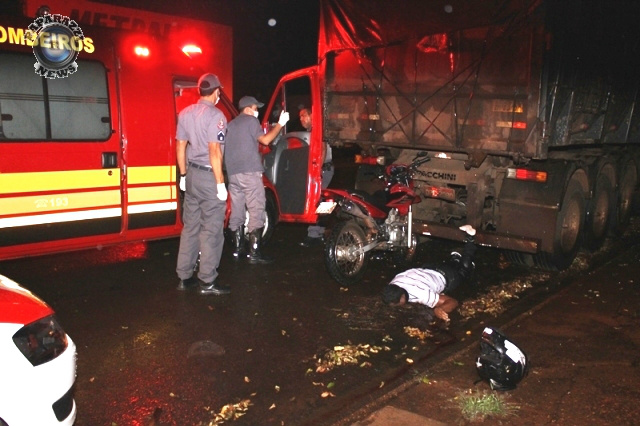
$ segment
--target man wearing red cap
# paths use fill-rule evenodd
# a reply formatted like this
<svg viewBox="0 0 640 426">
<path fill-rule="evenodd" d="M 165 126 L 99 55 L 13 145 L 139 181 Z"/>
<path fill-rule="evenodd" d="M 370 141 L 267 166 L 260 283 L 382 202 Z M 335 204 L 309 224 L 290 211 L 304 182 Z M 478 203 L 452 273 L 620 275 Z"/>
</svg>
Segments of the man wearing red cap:
<svg viewBox="0 0 640 426">
<path fill-rule="evenodd" d="M 223 113 L 215 106 L 219 99 L 222 86 L 216 75 L 208 73 L 201 76 L 198 82 L 200 98 L 198 102 L 186 108 L 179 114 L 176 138 L 177 142 L 177 162 L 180 174 L 179 188 L 185 192 L 184 202 L 183 223 L 176 269 L 180 282 L 178 289 L 183 290 L 198 283 L 193 274 L 199 254 L 200 258 L 198 277 L 201 282 L 199 293 L 220 295 L 230 293 L 230 287 L 219 285 L 216 280 L 224 242 L 223 228 L 227 195 L 222 167 L 227 121 Z"/>
</svg>

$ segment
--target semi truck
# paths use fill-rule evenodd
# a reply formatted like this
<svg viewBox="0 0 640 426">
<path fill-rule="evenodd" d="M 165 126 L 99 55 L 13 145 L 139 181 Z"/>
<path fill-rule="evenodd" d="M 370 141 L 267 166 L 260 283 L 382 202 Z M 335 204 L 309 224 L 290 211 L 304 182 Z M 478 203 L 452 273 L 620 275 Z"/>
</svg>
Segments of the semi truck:
<svg viewBox="0 0 640 426">
<path fill-rule="evenodd" d="M 414 176 L 414 186 L 422 201 L 413 206 L 413 232 L 423 237 L 462 240 L 458 227 L 469 223 L 479 230 L 475 240 L 481 245 L 503 249 L 511 261 L 547 269 L 567 269 L 580 249 L 598 250 L 607 237 L 620 235 L 628 225 L 637 193 L 640 162 L 640 4 L 629 0 L 596 1 L 578 0 L 486 0 L 478 3 L 464 0 L 404 0 L 400 2 L 372 2 L 365 0 L 320 0 L 321 12 L 317 64 L 283 76 L 268 106 L 265 119 L 275 121 L 280 110 L 312 106 L 313 131 L 301 133 L 293 119 L 277 147 L 265 156 L 266 172 L 293 199 L 303 221 L 310 221 L 321 196 L 320 178 L 322 143 L 334 146 L 358 145 L 362 152 L 355 189 L 372 193 L 380 189 L 379 167 L 393 163 L 409 163 L 418 154 L 431 156 Z M 297 182 L 277 177 L 290 171 L 292 164 L 302 165 L 308 177 Z"/>
</svg>

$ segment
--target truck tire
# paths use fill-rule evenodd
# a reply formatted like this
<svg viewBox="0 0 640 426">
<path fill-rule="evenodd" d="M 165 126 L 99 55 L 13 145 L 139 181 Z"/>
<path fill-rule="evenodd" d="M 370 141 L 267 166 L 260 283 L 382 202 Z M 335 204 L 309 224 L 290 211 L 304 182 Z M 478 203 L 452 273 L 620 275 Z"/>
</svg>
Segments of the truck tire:
<svg viewBox="0 0 640 426">
<path fill-rule="evenodd" d="M 556 226 L 553 244 L 554 249 L 552 253 L 543 252 L 534 256 L 534 261 L 538 267 L 549 270 L 563 270 L 569 267 L 575 258 L 580 247 L 585 215 L 585 199 L 582 187 L 577 180 L 572 180 L 567 187 L 563 199 L 562 205 L 557 217 Z"/>
<path fill-rule="evenodd" d="M 537 266 L 534 260 L 533 255 L 527 253 L 519 252 L 511 250 L 506 250 L 503 252 L 507 261 L 511 263 L 523 266 L 529 267 L 533 267 Z"/>
<path fill-rule="evenodd" d="M 598 173 L 592 198 L 589 203 L 585 220 L 585 232 L 584 247 L 591 251 L 597 251 L 603 244 L 610 230 L 610 225 L 612 222 L 612 217 L 616 209 L 616 198 L 613 190 L 614 186 L 610 176 L 603 172 L 604 169 Z"/>
<path fill-rule="evenodd" d="M 621 167 L 618 174 L 620 178 L 616 194 L 616 201 L 615 214 L 612 215 L 611 232 L 614 236 L 619 236 L 623 234 L 629 223 L 632 212 L 632 206 L 633 196 L 638 182 L 638 176 L 636 167 L 632 160 L 627 160 Z"/>
<path fill-rule="evenodd" d="M 324 255 L 325 265 L 330 276 L 341 285 L 346 286 L 352 285 L 360 281 L 366 269 L 369 259 L 368 253 L 352 253 L 356 250 L 365 246 L 367 242 L 365 234 L 362 228 L 353 220 L 339 221 L 333 228 L 329 237 L 325 245 L 325 251 Z"/>
</svg>

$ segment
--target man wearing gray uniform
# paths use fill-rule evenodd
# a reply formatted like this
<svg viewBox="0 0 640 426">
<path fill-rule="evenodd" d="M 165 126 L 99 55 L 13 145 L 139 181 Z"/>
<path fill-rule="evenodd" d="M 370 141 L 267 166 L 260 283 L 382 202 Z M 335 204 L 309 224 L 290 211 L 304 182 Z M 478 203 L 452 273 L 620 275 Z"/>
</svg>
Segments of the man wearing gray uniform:
<svg viewBox="0 0 640 426">
<path fill-rule="evenodd" d="M 231 198 L 231 211 L 228 228 L 233 232 L 234 258 L 239 259 L 244 256 L 244 234 L 243 227 L 245 220 L 245 211 L 249 212 L 249 219 L 247 227 L 250 247 L 249 262 L 253 264 L 271 264 L 272 260 L 262 255 L 260 248 L 265 219 L 265 209 L 266 201 L 265 192 L 262 180 L 263 168 L 262 159 L 258 149 L 258 144 L 269 145 L 276 137 L 289 119 L 289 112 L 282 111 L 278 122 L 267 133 L 263 132 L 258 119 L 258 108 L 265 105 L 251 96 L 243 96 L 238 103 L 240 114 L 229 123 L 224 161 L 229 181 L 229 191 Z"/>
<path fill-rule="evenodd" d="M 184 226 L 181 235 L 176 269 L 180 282 L 178 289 L 183 290 L 198 283 L 193 274 L 199 253 L 200 257 L 198 276 L 201 282 L 200 294 L 230 294 L 230 288 L 216 283 L 216 279 L 224 242 L 223 228 L 227 196 L 222 167 L 227 124 L 226 116 L 215 106 L 220 97 L 221 83 L 215 74 L 205 74 L 200 77 L 198 84 L 200 98 L 197 103 L 185 108 L 179 115 L 176 138 L 177 142 L 177 162 L 180 174 L 179 188 L 185 191 L 183 221 Z"/>
</svg>

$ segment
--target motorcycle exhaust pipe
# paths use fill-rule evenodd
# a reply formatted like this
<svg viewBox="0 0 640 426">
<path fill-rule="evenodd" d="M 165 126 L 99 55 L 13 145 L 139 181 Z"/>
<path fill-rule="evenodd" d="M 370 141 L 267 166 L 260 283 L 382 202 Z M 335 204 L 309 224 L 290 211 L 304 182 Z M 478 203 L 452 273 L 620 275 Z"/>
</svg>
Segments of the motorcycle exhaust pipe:
<svg viewBox="0 0 640 426">
<path fill-rule="evenodd" d="M 373 231 L 379 231 L 378 227 L 374 220 L 368 215 L 365 214 L 357 204 L 348 200 L 346 200 L 341 203 L 342 210 L 349 214 L 362 219 L 365 223 L 368 228 Z"/>
</svg>

